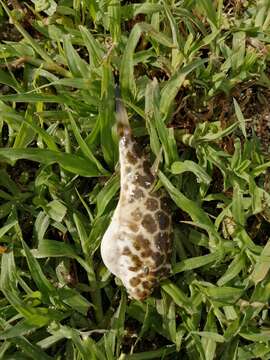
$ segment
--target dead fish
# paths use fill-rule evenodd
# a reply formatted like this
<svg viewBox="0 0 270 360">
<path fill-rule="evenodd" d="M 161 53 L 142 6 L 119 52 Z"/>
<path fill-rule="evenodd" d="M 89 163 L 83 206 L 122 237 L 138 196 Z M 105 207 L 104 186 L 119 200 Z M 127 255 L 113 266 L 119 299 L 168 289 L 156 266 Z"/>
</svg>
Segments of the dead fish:
<svg viewBox="0 0 270 360">
<path fill-rule="evenodd" d="M 121 101 L 117 99 L 116 114 L 120 139 L 119 144 L 119 152 L 121 183 L 120 198 L 110 224 L 101 241 L 101 255 L 104 263 L 108 270 L 120 279 L 127 290 L 130 297 L 139 300 L 143 300 L 147 298 L 158 284 L 160 279 L 165 277 L 170 273 L 171 237 L 171 215 L 166 196 L 162 191 L 153 192 L 155 177 L 147 158 L 134 138 L 129 124 L 127 112 Z"/>
</svg>

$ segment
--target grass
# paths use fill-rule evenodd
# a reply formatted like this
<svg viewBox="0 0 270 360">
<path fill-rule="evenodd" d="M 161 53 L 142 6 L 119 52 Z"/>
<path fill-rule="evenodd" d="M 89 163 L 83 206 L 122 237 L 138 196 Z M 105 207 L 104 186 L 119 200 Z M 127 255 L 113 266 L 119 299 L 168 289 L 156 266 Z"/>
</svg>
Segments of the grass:
<svg viewBox="0 0 270 360">
<path fill-rule="evenodd" d="M 270 359 L 270 334 L 269 311 L 270 281 L 269 269 L 270 199 L 269 173 L 270 125 L 269 91 L 270 7 L 268 0 L 247 1 L 204 0 L 158 1 L 88 1 L 84 0 L 12 1 L 0 0 L 0 128 L 0 241 L 1 263 L 0 286 L 0 359 L 135 360 L 157 359 L 224 360 Z M 119 196 L 118 144 L 114 115 L 115 83 L 120 83 L 123 98 L 129 113 L 134 134 L 146 144 L 153 161 L 160 156 L 159 185 L 166 189 L 172 200 L 174 235 L 172 264 L 174 272 L 146 302 L 131 301 L 117 279 L 111 276 L 102 263 L 99 252 L 100 240 L 110 221 Z"/>
</svg>

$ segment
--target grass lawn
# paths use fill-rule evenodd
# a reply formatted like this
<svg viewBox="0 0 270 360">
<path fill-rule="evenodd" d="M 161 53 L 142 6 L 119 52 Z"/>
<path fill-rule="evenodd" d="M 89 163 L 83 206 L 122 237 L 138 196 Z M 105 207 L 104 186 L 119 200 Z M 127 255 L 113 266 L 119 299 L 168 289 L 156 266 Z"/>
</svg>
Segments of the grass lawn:
<svg viewBox="0 0 270 360">
<path fill-rule="evenodd" d="M 0 276 L 0 359 L 7 360 L 141 360 L 152 359 L 175 360 L 227 360 L 270 359 L 270 326 L 269 309 L 270 285 L 270 86 L 270 0 L 151 0 L 147 1 L 93 0 L 0 0 Z M 129 299 L 119 280 L 110 274 L 103 264 L 100 254 L 100 241 L 110 222 L 119 197 L 118 138 L 115 123 L 115 84 L 119 84 L 134 134 L 149 154 L 152 164 L 159 157 L 158 185 L 164 188 L 172 200 L 173 222 L 173 239 L 172 273 L 148 299 L 142 302 Z"/>
</svg>

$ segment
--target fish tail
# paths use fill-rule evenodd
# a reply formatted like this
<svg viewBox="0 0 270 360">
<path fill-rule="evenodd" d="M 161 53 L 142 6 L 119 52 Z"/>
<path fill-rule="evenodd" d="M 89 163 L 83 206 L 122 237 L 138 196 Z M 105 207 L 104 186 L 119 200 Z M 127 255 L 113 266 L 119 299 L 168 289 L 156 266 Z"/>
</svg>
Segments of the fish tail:
<svg viewBox="0 0 270 360">
<path fill-rule="evenodd" d="M 116 87 L 116 97 L 115 101 L 116 105 L 116 113 L 117 127 L 117 131 L 119 135 L 120 136 L 129 135 L 131 134 L 130 123 L 129 125 L 128 115 L 125 107 L 121 98 L 120 89 L 118 85 Z"/>
</svg>

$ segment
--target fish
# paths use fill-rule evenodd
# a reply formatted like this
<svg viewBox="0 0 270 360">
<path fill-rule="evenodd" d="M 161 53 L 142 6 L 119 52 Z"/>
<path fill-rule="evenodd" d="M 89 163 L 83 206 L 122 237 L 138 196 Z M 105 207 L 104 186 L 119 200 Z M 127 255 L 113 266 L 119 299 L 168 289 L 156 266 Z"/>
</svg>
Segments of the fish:
<svg viewBox="0 0 270 360">
<path fill-rule="evenodd" d="M 141 148 L 132 133 L 127 112 L 120 98 L 116 100 L 116 108 L 117 128 L 119 136 L 120 190 L 119 200 L 109 225 L 101 241 L 101 257 L 108 270 L 121 280 L 130 298 L 142 301 L 148 298 L 159 284 L 161 279 L 165 278 L 170 274 L 171 268 L 170 260 L 172 249 L 172 226 L 171 211 L 166 193 L 161 190 L 155 191 L 156 176 L 152 168 L 147 155 Z"/>
</svg>

